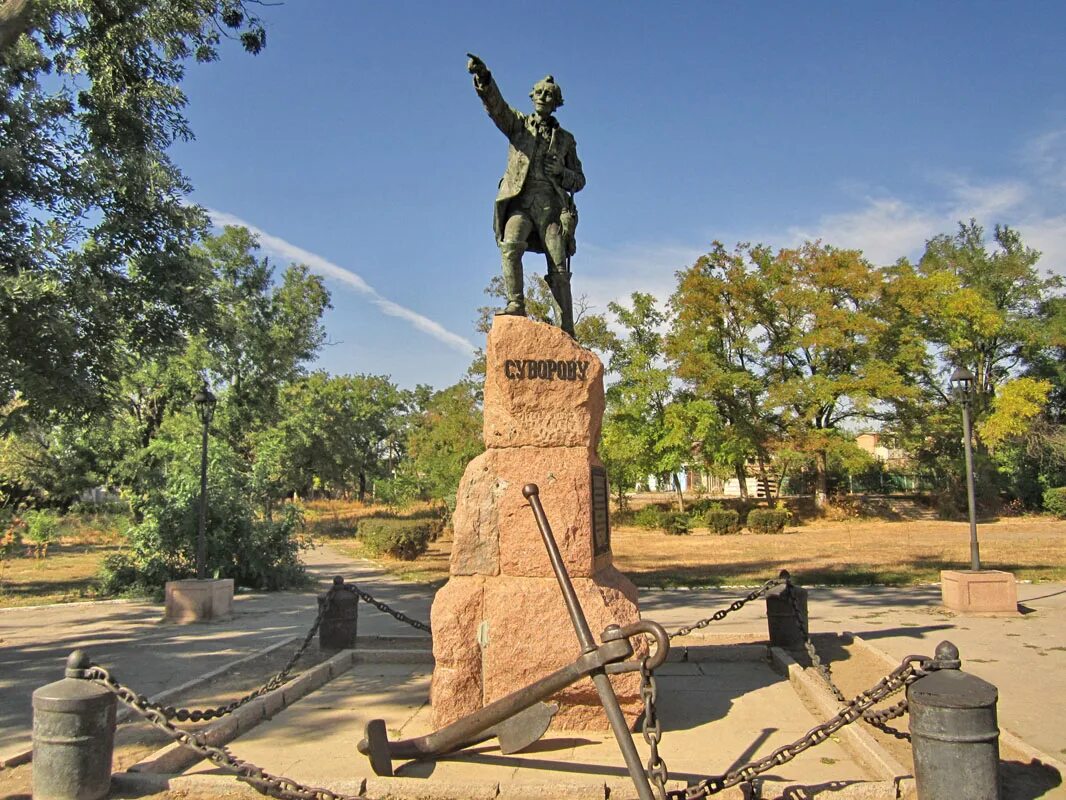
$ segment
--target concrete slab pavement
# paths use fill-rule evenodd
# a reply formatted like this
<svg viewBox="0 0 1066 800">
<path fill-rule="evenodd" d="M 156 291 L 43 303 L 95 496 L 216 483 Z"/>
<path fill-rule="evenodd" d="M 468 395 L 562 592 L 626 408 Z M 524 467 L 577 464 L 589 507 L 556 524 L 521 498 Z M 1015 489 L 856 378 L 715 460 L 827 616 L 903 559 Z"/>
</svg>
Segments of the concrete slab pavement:
<svg viewBox="0 0 1066 800">
<path fill-rule="evenodd" d="M 394 607 L 418 619 L 428 620 L 431 595 L 424 587 L 395 581 L 369 561 L 353 561 L 323 546 L 303 554 L 317 585 L 313 591 L 237 595 L 231 620 L 184 625 L 162 623 L 163 605 L 150 603 L 85 603 L 0 610 L 0 758 L 29 744 L 32 722 L 31 691 L 62 676 L 64 661 L 72 649 L 86 648 L 94 661 L 108 667 L 125 683 L 150 696 L 209 672 L 293 636 L 306 634 L 318 612 L 315 596 L 337 573 Z M 365 635 L 413 634 L 418 632 L 364 605 L 360 608 L 359 631 Z"/>
<path fill-rule="evenodd" d="M 353 748 L 369 719 L 384 718 L 392 739 L 420 736 L 432 731 L 428 696 L 430 668 L 426 665 L 361 664 L 230 744 L 229 750 L 238 757 L 306 784 L 327 786 L 366 779 L 368 796 L 381 796 L 372 790 L 376 783 L 395 792 L 397 781 L 375 777 L 366 758 Z M 659 680 L 659 709 L 664 728 L 663 752 L 674 780 L 686 781 L 721 772 L 797 738 L 816 723 L 784 677 L 759 660 L 746 662 L 677 663 L 666 665 Z M 551 732 L 523 753 L 504 756 L 493 740 L 439 761 L 396 762 L 396 778 L 407 778 L 415 797 L 495 796 L 494 787 L 524 796 L 563 797 L 548 791 L 560 784 L 591 790 L 609 785 L 618 788 L 611 796 L 629 797 L 635 793 L 610 732 Z M 830 741 L 767 774 L 769 778 L 782 781 L 844 784 L 872 779 L 836 741 Z M 633 735 L 643 761 L 649 754 L 640 734 Z M 214 773 L 213 766 L 203 763 L 189 773 Z M 448 787 L 464 787 L 458 794 Z"/>
<path fill-rule="evenodd" d="M 59 677 L 66 654 L 75 647 L 87 647 L 95 661 L 113 668 L 124 682 L 151 695 L 291 636 L 305 633 L 315 616 L 314 591 L 237 596 L 235 618 L 226 622 L 187 626 L 161 625 L 162 606 L 142 603 L 96 603 L 0 611 L 0 755 L 29 741 L 31 721 L 30 694 L 36 688 Z M 912 652 L 931 653 L 939 640 L 952 639 L 962 651 L 964 667 L 1000 688 L 1000 723 L 1033 746 L 1061 760 L 1066 751 L 1066 584 L 1023 585 L 1018 586 L 1022 615 L 1011 618 L 961 617 L 940 608 L 939 586 L 843 588 L 810 588 L 809 603 L 812 633 L 853 631 L 897 660 Z M 428 620 L 432 591 L 424 586 L 400 582 L 366 561 L 352 561 L 325 547 L 306 554 L 312 573 L 324 583 L 336 573 L 414 618 Z M 709 615 L 747 592 L 742 588 L 703 590 L 641 590 L 642 614 L 672 629 Z M 712 625 L 715 633 L 766 635 L 764 604 L 760 601 Z M 364 605 L 360 610 L 360 634 L 409 635 L 417 632 Z M 728 735 L 754 737 L 762 730 L 754 718 L 741 725 L 743 702 L 733 702 L 730 718 L 739 731 Z M 410 684 L 412 720 L 425 703 L 425 687 Z M 401 687 L 385 682 L 381 691 L 396 691 Z M 692 774 L 715 768 L 701 764 Z M 675 701 L 664 697 L 665 708 Z"/>
</svg>

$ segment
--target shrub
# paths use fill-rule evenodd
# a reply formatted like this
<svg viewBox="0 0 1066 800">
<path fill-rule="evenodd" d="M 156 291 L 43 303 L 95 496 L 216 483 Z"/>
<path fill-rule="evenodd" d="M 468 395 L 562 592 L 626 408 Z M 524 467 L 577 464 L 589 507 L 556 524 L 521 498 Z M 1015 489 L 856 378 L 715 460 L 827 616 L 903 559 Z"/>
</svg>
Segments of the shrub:
<svg viewBox="0 0 1066 800">
<path fill-rule="evenodd" d="M 647 506 L 640 509 L 633 514 L 633 523 L 640 527 L 651 530 L 655 530 L 664 527 L 662 511 L 653 506 Z"/>
<path fill-rule="evenodd" d="M 25 513 L 24 517 L 26 524 L 26 538 L 32 543 L 35 558 L 46 558 L 49 545 L 56 540 L 58 531 L 58 519 L 55 513 L 49 510 L 33 510 Z"/>
<path fill-rule="evenodd" d="M 1066 487 L 1048 488 L 1043 494 L 1043 502 L 1044 510 L 1060 518 L 1066 518 Z"/>
<path fill-rule="evenodd" d="M 391 519 L 369 518 L 361 521 L 359 525 L 359 537 L 370 552 L 376 555 L 388 555 L 401 560 L 413 560 L 426 551 L 433 533 L 433 522 L 425 519 Z"/>
<path fill-rule="evenodd" d="M 774 534 L 782 532 L 790 517 L 789 511 L 783 509 L 755 508 L 749 512 L 746 523 L 748 528 L 754 533 L 765 534 Z"/>
<path fill-rule="evenodd" d="M 678 512 L 662 514 L 662 526 L 665 532 L 670 535 L 684 535 L 690 533 L 691 523 L 690 517 L 687 514 Z"/>
<path fill-rule="evenodd" d="M 310 545 L 298 532 L 303 523 L 299 508 L 288 504 L 281 519 L 258 520 L 251 504 L 251 494 L 247 477 L 240 471 L 241 459 L 220 440 L 212 442 L 208 479 L 206 575 L 210 577 L 234 579 L 236 585 L 262 590 L 273 590 L 302 585 L 307 581 L 298 553 Z M 144 520 L 126 533 L 130 549 L 105 560 L 101 568 L 102 587 L 108 594 L 147 595 L 161 599 L 166 581 L 194 577 L 199 505 L 199 467 L 198 448 L 163 438 L 154 444 L 166 468 L 157 487 L 138 500 L 135 508 Z M 195 442 L 196 428 L 188 438 Z"/>
<path fill-rule="evenodd" d="M 704 518 L 707 526 L 712 532 L 720 535 L 737 534 L 741 529 L 739 512 L 733 509 L 725 509 L 719 504 L 713 504 L 706 513 Z"/>
<path fill-rule="evenodd" d="M 25 528 L 26 524 L 24 520 L 17 516 L 6 516 L 0 515 L 0 555 L 0 588 L 2 588 L 3 571 L 7 560 L 22 544 L 22 532 Z"/>
</svg>

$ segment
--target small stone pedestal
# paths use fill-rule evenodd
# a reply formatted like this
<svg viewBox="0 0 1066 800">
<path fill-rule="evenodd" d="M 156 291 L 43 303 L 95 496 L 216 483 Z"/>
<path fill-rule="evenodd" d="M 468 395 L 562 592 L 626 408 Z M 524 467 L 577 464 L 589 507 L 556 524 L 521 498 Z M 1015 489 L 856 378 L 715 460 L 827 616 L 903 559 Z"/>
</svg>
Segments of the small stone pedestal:
<svg viewBox="0 0 1066 800">
<path fill-rule="evenodd" d="M 469 463 L 458 489 L 449 582 L 435 596 L 431 618 L 435 664 L 431 693 L 435 726 L 444 726 L 572 662 L 582 653 L 531 509 L 522 494 L 524 484 L 535 483 L 561 553 L 594 637 L 610 624 L 626 625 L 639 619 L 636 587 L 613 567 L 610 547 L 606 475 L 596 453 L 604 408 L 603 367 L 599 359 L 556 327 L 514 316 L 497 316 L 487 341 L 484 404 L 485 452 Z M 551 726 L 558 730 L 604 730 L 609 727 L 592 682 L 586 678 L 551 698 L 561 706 Z M 642 709 L 637 672 L 611 677 L 625 715 L 631 726 Z"/>
<path fill-rule="evenodd" d="M 1018 614 L 1016 582 L 1012 573 L 996 570 L 945 570 L 941 572 L 942 600 L 946 608 L 963 613 L 984 614 Z"/>
<path fill-rule="evenodd" d="M 234 592 L 234 579 L 188 579 L 167 582 L 165 586 L 165 622 L 188 623 L 226 619 L 231 618 Z"/>
</svg>

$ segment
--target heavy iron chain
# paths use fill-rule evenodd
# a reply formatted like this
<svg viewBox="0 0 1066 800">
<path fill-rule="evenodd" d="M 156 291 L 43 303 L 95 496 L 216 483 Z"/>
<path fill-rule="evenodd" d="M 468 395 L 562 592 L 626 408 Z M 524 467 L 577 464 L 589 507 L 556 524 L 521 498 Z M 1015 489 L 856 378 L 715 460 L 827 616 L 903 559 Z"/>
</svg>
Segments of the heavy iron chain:
<svg viewBox="0 0 1066 800">
<path fill-rule="evenodd" d="M 218 767 L 236 774 L 240 780 L 248 783 L 262 793 L 285 800 L 366 800 L 352 796 L 335 793 L 327 789 L 306 786 L 286 777 L 273 775 L 252 763 L 239 759 L 229 752 L 227 748 L 209 745 L 203 740 L 201 732 L 189 732 L 176 727 L 160 708 L 113 678 L 107 669 L 96 665 L 91 665 L 77 676 L 98 683 L 116 695 L 121 701 L 170 738 L 192 750 Z"/>
<path fill-rule="evenodd" d="M 175 719 L 181 722 L 200 722 L 222 717 L 229 714 L 257 698 L 279 687 L 288 681 L 291 670 L 306 651 L 316 635 L 327 610 L 331 604 L 336 589 L 331 588 L 319 609 L 317 616 L 301 644 L 291 656 L 280 671 L 255 690 L 224 706 L 199 709 L 176 708 L 151 701 L 139 695 L 131 694 L 129 699 L 137 699 L 138 705 L 158 713 L 167 719 Z M 130 702 L 119 695 L 126 703 Z"/>
<path fill-rule="evenodd" d="M 806 750 L 827 740 L 839 729 L 861 718 L 872 707 L 934 669 L 936 664 L 928 657 L 911 655 L 903 659 L 900 665 L 872 687 L 858 695 L 838 711 L 833 717 L 808 731 L 803 737 L 774 751 L 764 758 L 749 762 L 720 776 L 708 777 L 685 789 L 659 792 L 663 800 L 701 800 L 739 783 L 749 782 L 763 772 L 787 763 Z"/>
<path fill-rule="evenodd" d="M 709 624 L 719 621 L 731 613 L 740 609 L 746 604 L 763 596 L 772 589 L 787 582 L 787 578 L 779 578 L 766 581 L 762 586 L 742 598 L 735 601 L 728 607 L 717 611 L 709 617 L 700 620 L 688 626 L 684 626 L 669 634 L 671 639 L 686 636 L 696 630 L 706 628 Z"/>
<path fill-rule="evenodd" d="M 657 716 L 656 704 L 657 696 L 657 684 L 652 670 L 647 667 L 647 658 L 641 664 L 641 696 L 644 706 L 644 718 L 642 728 L 642 734 L 650 753 L 646 766 L 648 778 L 652 782 L 661 798 L 666 798 L 666 784 L 669 779 L 668 767 L 658 753 L 658 745 L 662 738 L 662 728 Z"/>
<path fill-rule="evenodd" d="M 383 602 L 377 600 L 354 584 L 335 584 L 333 588 L 338 588 L 349 592 L 381 611 L 393 617 L 399 621 L 421 631 L 432 633 L 429 625 L 394 609 Z"/>
<path fill-rule="evenodd" d="M 804 646 L 812 664 L 819 673 L 837 701 L 845 703 L 846 699 L 833 680 L 829 666 L 822 662 L 809 635 L 808 619 L 804 616 L 800 607 L 797 593 L 793 589 L 790 579 L 785 577 L 786 588 L 784 593 L 790 602 L 796 619 L 804 638 Z"/>
</svg>

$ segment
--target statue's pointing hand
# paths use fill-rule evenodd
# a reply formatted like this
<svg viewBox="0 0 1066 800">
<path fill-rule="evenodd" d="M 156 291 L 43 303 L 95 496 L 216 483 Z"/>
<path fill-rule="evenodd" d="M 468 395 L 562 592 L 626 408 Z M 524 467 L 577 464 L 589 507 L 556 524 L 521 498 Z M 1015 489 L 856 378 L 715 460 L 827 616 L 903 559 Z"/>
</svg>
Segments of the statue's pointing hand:
<svg viewBox="0 0 1066 800">
<path fill-rule="evenodd" d="M 467 66 L 468 72 L 475 76 L 480 83 L 486 82 L 490 76 L 490 72 L 484 62 L 477 56 L 471 53 L 467 53 L 468 58 L 468 62 Z"/>
</svg>

